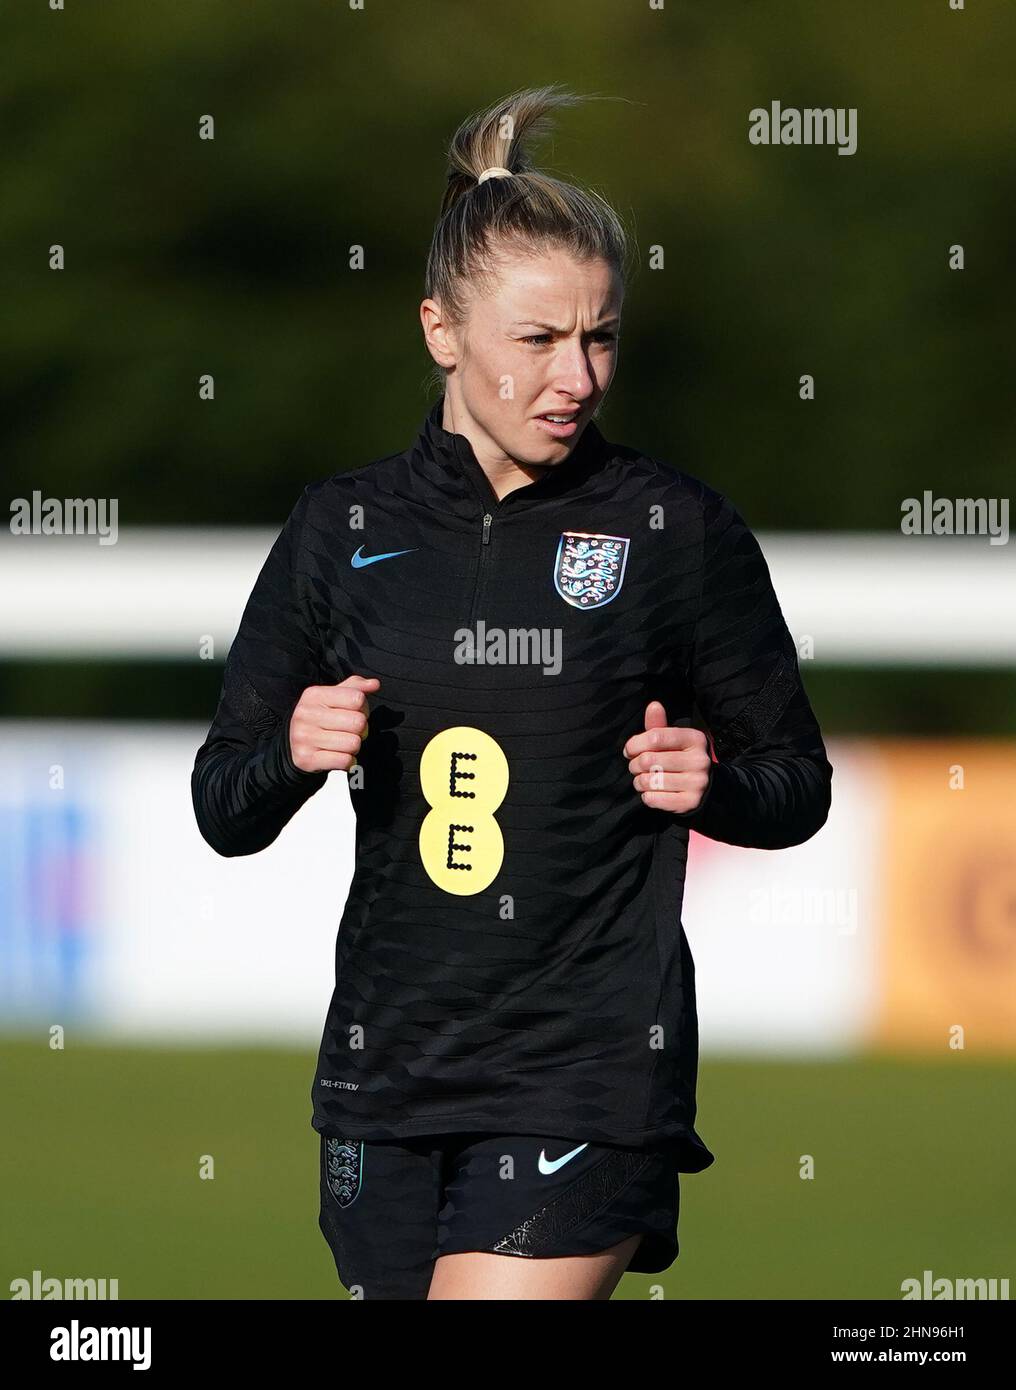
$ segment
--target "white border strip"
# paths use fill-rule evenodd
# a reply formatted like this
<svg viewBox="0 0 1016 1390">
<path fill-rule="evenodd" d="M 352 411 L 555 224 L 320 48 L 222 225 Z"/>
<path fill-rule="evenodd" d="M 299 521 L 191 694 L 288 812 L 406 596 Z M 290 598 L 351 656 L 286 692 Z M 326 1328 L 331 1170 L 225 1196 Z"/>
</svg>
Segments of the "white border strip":
<svg viewBox="0 0 1016 1390">
<path fill-rule="evenodd" d="M 197 660 L 201 639 L 213 636 L 217 657 L 228 649 L 254 581 L 277 532 L 260 529 L 121 528 L 116 545 L 102 546 L 91 536 L 0 537 L 0 657 L 86 659 L 147 658 Z M 1016 665 L 1016 566 L 1012 545 L 990 545 L 987 538 L 902 536 L 864 533 L 834 534 L 759 534 L 787 621 L 798 644 L 810 637 L 816 664 Z M 548 585 L 552 582 L 552 556 L 548 563 Z"/>
</svg>

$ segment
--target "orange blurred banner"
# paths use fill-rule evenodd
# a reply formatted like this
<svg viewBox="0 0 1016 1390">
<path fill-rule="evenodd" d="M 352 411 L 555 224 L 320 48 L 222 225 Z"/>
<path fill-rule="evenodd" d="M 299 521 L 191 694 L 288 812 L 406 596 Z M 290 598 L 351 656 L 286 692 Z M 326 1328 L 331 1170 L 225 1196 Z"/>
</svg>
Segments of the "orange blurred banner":
<svg viewBox="0 0 1016 1390">
<path fill-rule="evenodd" d="M 879 999 L 873 1033 L 874 1044 L 898 1049 L 940 1053 L 948 1049 L 1005 1052 L 1016 1051 L 1016 746 L 1008 741 L 938 740 L 897 742 L 877 741 L 885 798 L 882 880 L 884 886 Z"/>
</svg>

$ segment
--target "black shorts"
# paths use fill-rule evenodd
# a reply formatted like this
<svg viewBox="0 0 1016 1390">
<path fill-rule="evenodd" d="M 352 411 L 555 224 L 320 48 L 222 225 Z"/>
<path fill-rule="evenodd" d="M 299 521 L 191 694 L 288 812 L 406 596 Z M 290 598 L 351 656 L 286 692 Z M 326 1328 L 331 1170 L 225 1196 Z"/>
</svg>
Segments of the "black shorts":
<svg viewBox="0 0 1016 1390">
<path fill-rule="evenodd" d="M 469 1133 L 378 1142 L 320 1136 L 320 1228 L 334 1256 L 340 1282 L 358 1298 L 426 1299 L 436 1258 L 442 1255 L 473 1251 L 542 1258 L 590 1254 L 611 1247 L 634 1233 L 643 1236 L 627 1268 L 632 1272 L 655 1273 L 665 1270 L 678 1255 L 679 1178 L 674 1147 L 668 1144 L 637 1150 L 547 1137 Z"/>
</svg>

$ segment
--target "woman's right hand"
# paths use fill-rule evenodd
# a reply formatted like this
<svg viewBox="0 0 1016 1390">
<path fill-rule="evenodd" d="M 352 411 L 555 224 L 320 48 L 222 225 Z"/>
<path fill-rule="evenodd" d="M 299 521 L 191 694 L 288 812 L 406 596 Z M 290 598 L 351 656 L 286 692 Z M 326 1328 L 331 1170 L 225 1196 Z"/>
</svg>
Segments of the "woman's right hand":
<svg viewBox="0 0 1016 1390">
<path fill-rule="evenodd" d="M 292 714 L 289 726 L 290 755 L 295 766 L 305 772 L 340 770 L 348 772 L 355 762 L 367 730 L 367 693 L 375 693 L 380 685 L 380 679 L 353 674 L 336 685 L 306 687 Z"/>
</svg>

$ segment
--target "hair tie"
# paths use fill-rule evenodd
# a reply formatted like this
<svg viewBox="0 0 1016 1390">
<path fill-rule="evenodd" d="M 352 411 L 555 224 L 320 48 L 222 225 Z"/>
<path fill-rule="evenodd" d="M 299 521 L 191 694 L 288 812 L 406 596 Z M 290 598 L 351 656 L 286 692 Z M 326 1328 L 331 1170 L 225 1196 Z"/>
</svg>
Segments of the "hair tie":
<svg viewBox="0 0 1016 1390">
<path fill-rule="evenodd" d="M 478 185 L 490 177 L 512 177 L 514 172 L 501 166 L 491 166 L 483 171 L 478 177 Z"/>
</svg>

